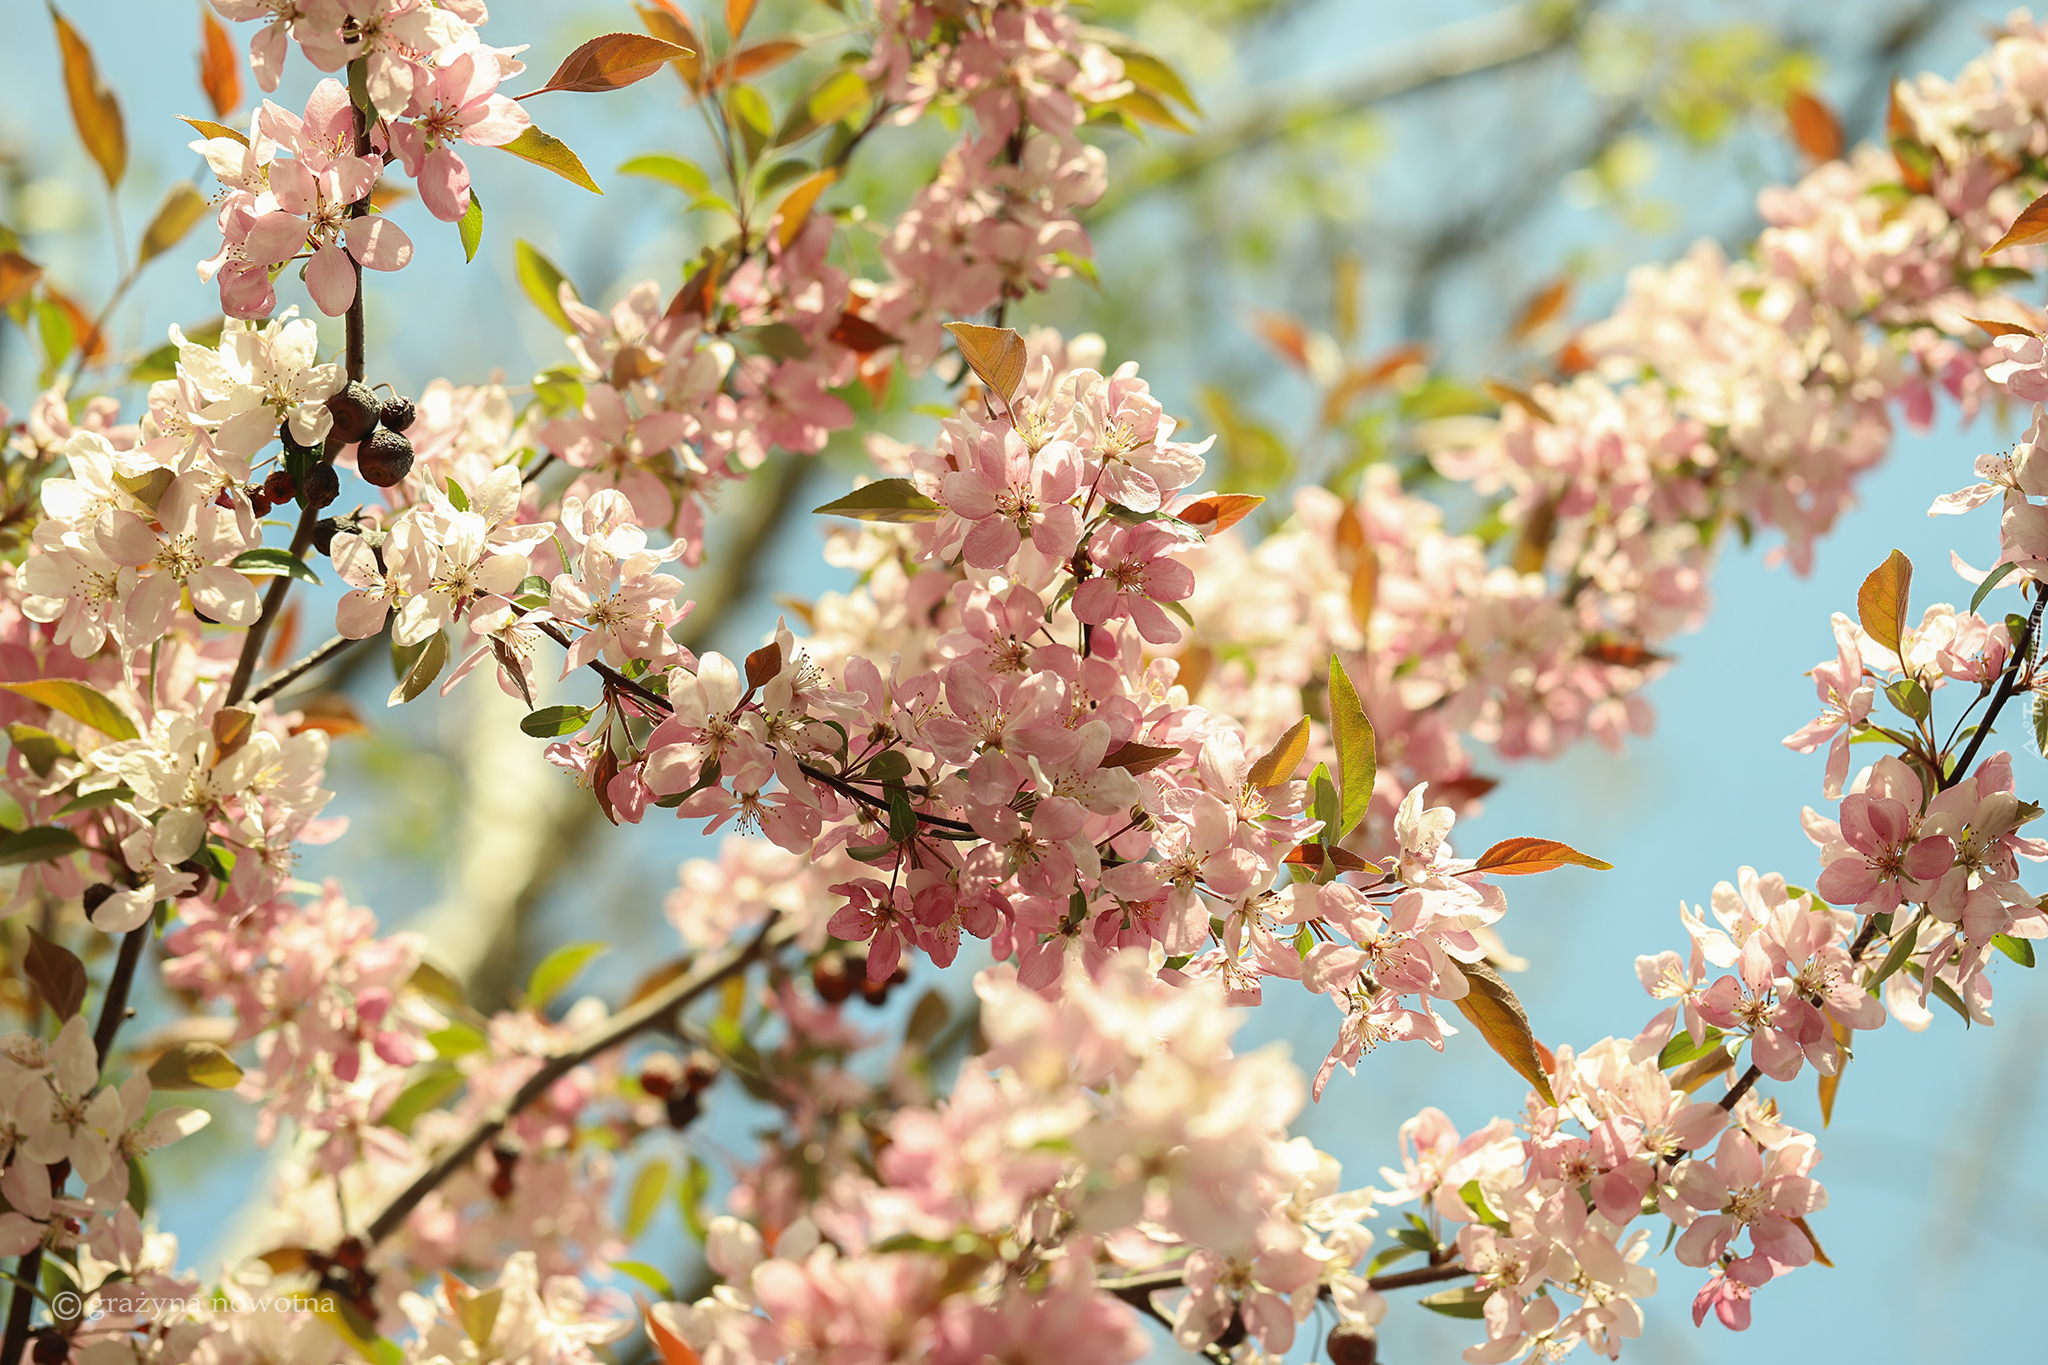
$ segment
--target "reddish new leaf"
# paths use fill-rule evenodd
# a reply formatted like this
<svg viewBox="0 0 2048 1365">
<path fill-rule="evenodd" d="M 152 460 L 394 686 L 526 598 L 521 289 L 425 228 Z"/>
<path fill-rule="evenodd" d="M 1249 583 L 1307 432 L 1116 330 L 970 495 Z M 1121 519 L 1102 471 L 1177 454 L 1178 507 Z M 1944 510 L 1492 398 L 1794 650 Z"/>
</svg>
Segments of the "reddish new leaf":
<svg viewBox="0 0 2048 1365">
<path fill-rule="evenodd" d="M 121 182 L 127 159 L 124 120 L 118 103 L 99 73 L 90 49 L 76 29 L 51 5 L 62 58 L 64 81 L 77 132 L 111 188 Z"/>
<path fill-rule="evenodd" d="M 242 96 L 240 63 L 227 31 L 210 10 L 201 8 L 202 25 L 200 59 L 200 75 L 202 86 L 216 114 L 224 118 L 239 106 Z"/>
<path fill-rule="evenodd" d="M 1505 406 L 1512 404 L 1520 407 L 1534 418 L 1547 424 L 1555 425 L 1556 420 L 1548 408 L 1526 390 L 1496 380 L 1488 380 L 1483 382 L 1483 387 L 1488 396 Z"/>
<path fill-rule="evenodd" d="M 2038 332 L 2023 326 L 1996 320 L 1965 317 L 1967 321 L 1983 330 L 1994 338 L 2006 336 L 2039 336 Z"/>
<path fill-rule="evenodd" d="M 2013 246 L 2033 245 L 2048 241 L 2048 194 L 2036 199 L 2023 209 L 2007 232 L 1995 243 L 1982 253 L 1986 257 Z"/>
<path fill-rule="evenodd" d="M 1306 371 L 1310 368 L 1309 350 L 1309 329 L 1297 319 L 1285 313 L 1262 310 L 1254 315 L 1253 326 L 1260 336 L 1285 360 L 1299 370 Z"/>
<path fill-rule="evenodd" d="M 899 339 L 864 317 L 850 312 L 843 314 L 827 339 L 859 354 L 867 354 L 898 343 Z"/>
<path fill-rule="evenodd" d="M 757 0 L 725 0 L 724 9 L 724 16 L 729 35 L 735 43 L 743 32 L 756 7 Z"/>
<path fill-rule="evenodd" d="M 1656 652 L 1639 643 L 1610 639 L 1592 639 L 1582 648 L 1582 656 L 1592 661 L 1612 666 L 1640 669 L 1668 660 L 1670 656 Z"/>
<path fill-rule="evenodd" d="M 1909 624 L 1907 618 L 1912 570 L 1911 560 L 1895 548 L 1883 563 L 1867 577 L 1859 591 L 1857 600 L 1861 625 L 1868 636 L 1881 646 L 1896 653 Z"/>
<path fill-rule="evenodd" d="M 1519 837 L 1500 841 L 1481 855 L 1474 869 L 1497 875 L 1525 875 L 1545 872 L 1569 864 L 1600 870 L 1611 870 L 1612 864 L 1582 853 L 1559 841 L 1529 837 Z"/>
<path fill-rule="evenodd" d="M 561 64 L 545 86 L 517 97 L 521 100 L 552 91 L 600 92 L 623 88 L 651 76 L 668 63 L 691 54 L 688 48 L 648 34 L 618 32 L 602 35 L 579 46 Z"/>
<path fill-rule="evenodd" d="M 1826 104 L 1806 90 L 1795 90 L 1786 98 L 1785 111 L 1793 141 L 1812 163 L 1819 164 L 1839 159 L 1845 146 L 1845 136 L 1839 120 Z"/>
<path fill-rule="evenodd" d="M 42 267 L 16 252 L 0 252 L 0 308 L 9 308 L 29 295 L 43 275 Z"/>
<path fill-rule="evenodd" d="M 62 946 L 48 939 L 31 927 L 28 931 L 31 940 L 23 964 L 27 977 L 59 1020 L 65 1020 L 78 1013 L 88 986 L 86 971 L 78 957 Z"/>
<path fill-rule="evenodd" d="M 1364 871 L 1374 866 L 1360 856 L 1342 848 L 1320 843 L 1308 843 L 1296 847 L 1283 859 L 1286 863 L 1308 867 L 1319 871 L 1326 859 L 1334 864 L 1340 871 Z"/>
<path fill-rule="evenodd" d="M 1239 494 L 1212 494 L 1199 499 L 1179 511 L 1176 515 L 1182 520 L 1207 534 L 1218 534 L 1237 524 L 1265 501 L 1262 496 Z"/>
<path fill-rule="evenodd" d="M 670 0 L 653 0 L 652 5 L 635 5 L 636 9 L 648 31 L 655 36 L 684 48 L 687 54 L 677 58 L 672 64 L 687 86 L 694 91 L 701 89 L 703 45 L 687 15 Z"/>
<path fill-rule="evenodd" d="M 1105 768 L 1121 768 L 1135 775 L 1149 771 L 1183 754 L 1179 746 L 1155 746 L 1132 741 L 1127 741 L 1103 758 L 1101 766 Z"/>
<path fill-rule="evenodd" d="M 786 251 L 807 224 L 817 200 L 838 178 L 838 170 L 829 167 L 813 174 L 800 181 L 783 200 L 778 208 L 776 238 L 780 247 Z"/>
<path fill-rule="evenodd" d="M 729 56 L 723 76 L 728 81 L 744 80 L 783 64 L 806 49 L 806 44 L 799 40 L 788 38 L 766 39 L 734 52 Z"/>
<path fill-rule="evenodd" d="M 1528 300 L 1510 328 L 1509 334 L 1512 340 L 1520 343 L 1562 315 L 1570 301 L 1573 283 L 1569 276 L 1562 276 L 1547 285 Z"/>
<path fill-rule="evenodd" d="M 1543 1062 L 1542 1050 L 1535 1039 L 1525 1011 L 1516 995 L 1494 969 L 1484 962 L 1458 964 L 1470 988 L 1464 997 L 1454 1002 L 1463 1016 L 1472 1023 L 1490 1046 L 1530 1083 L 1547 1105 L 1557 1105 Z"/>
<path fill-rule="evenodd" d="M 748 654 L 745 660 L 745 675 L 750 689 L 757 689 L 767 684 L 781 671 L 783 664 L 779 643 L 771 642 Z"/>
</svg>

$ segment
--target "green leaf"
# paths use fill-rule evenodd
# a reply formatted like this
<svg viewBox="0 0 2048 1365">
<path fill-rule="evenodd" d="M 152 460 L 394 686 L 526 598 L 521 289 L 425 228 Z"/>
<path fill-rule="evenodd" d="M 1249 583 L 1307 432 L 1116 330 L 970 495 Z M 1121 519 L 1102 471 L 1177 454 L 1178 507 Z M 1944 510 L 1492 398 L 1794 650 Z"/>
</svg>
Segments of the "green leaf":
<svg viewBox="0 0 2048 1365">
<path fill-rule="evenodd" d="M 1330 776 L 1327 766 L 1319 761 L 1311 775 L 1310 784 L 1312 816 L 1324 823 L 1325 831 L 1335 831 L 1342 818 L 1342 811 L 1337 787 Z M 1317 883 L 1326 883 L 1334 879 L 1341 869 L 1335 857 L 1325 857 L 1316 875 Z M 1334 832 L 1324 836 L 1334 841 Z"/>
<path fill-rule="evenodd" d="M 551 588 L 548 580 L 537 575 L 530 575 L 522 581 L 517 590 L 514 599 L 520 606 L 535 607 L 544 606 L 551 596 Z"/>
<path fill-rule="evenodd" d="M 672 185 L 694 199 L 711 193 L 711 183 L 707 174 L 691 160 L 669 153 L 659 152 L 634 157 L 619 165 L 618 172 L 656 180 Z"/>
<path fill-rule="evenodd" d="M 1376 747 L 1374 731 L 1364 713 L 1356 690 L 1337 655 L 1332 653 L 1329 668 L 1329 704 L 1331 733 L 1337 751 L 1341 804 L 1339 828 L 1325 835 L 1325 842 L 1338 843 L 1364 819 L 1370 805 L 1376 774 Z"/>
<path fill-rule="evenodd" d="M 1392 1237 L 1415 1252 L 1432 1253 L 1437 1249 L 1437 1239 L 1426 1230 L 1412 1227 L 1399 1227 L 1392 1230 Z"/>
<path fill-rule="evenodd" d="M 1688 1031 L 1680 1028 L 1659 1052 L 1657 1063 L 1659 1070 L 1666 1070 L 1689 1063 L 1711 1052 L 1723 1036 L 1723 1031 L 1710 1025 L 1705 1028 L 1701 1042 L 1695 1043 Z"/>
<path fill-rule="evenodd" d="M 146 229 L 138 248 L 138 267 L 171 249 L 184 237 L 206 212 L 210 201 L 189 181 L 180 181 L 169 189 Z"/>
<path fill-rule="evenodd" d="M 25 760 L 37 776 L 47 778 L 53 770 L 57 760 L 62 757 L 77 757 L 77 751 L 69 742 L 41 728 L 17 722 L 7 725 L 7 735 L 12 745 L 21 752 Z"/>
<path fill-rule="evenodd" d="M 538 738 L 554 738 L 575 733 L 588 723 L 594 713 L 594 707 L 557 705 L 530 712 L 520 723 L 520 728 L 527 735 Z"/>
<path fill-rule="evenodd" d="M 445 490 L 450 502 L 459 511 L 468 511 L 470 504 L 465 490 L 449 475 L 445 481 Z"/>
<path fill-rule="evenodd" d="M 567 278 L 543 253 L 526 241 L 515 241 L 515 274 L 522 289 L 539 310 L 563 332 L 574 331 L 560 300 L 558 291 Z M 570 285 L 571 297 L 577 297 L 574 286 Z"/>
<path fill-rule="evenodd" d="M 1421 1253 L 1418 1248 L 1399 1242 L 1381 1251 L 1368 1263 L 1365 1274 L 1368 1279 L 1379 1274 L 1388 1267 L 1406 1258 Z"/>
<path fill-rule="evenodd" d="M 637 1172 L 629 1194 L 623 1226 L 624 1235 L 629 1242 L 637 1239 L 650 1223 L 666 1191 L 671 1172 L 667 1161 L 656 1159 L 648 1162 Z"/>
<path fill-rule="evenodd" d="M 133 800 L 135 793 L 125 783 L 108 788 L 104 788 L 76 797 L 58 809 L 55 815 L 59 818 L 109 806 L 121 801 Z"/>
<path fill-rule="evenodd" d="M 772 111 L 765 96 L 753 86 L 741 83 L 732 86 L 728 96 L 728 107 L 735 130 L 739 133 L 749 163 L 756 161 L 772 135 L 774 125 Z"/>
<path fill-rule="evenodd" d="M 836 123 L 869 104 L 870 92 L 866 81 L 853 69 L 842 67 L 822 75 L 791 107 L 775 137 L 777 145 L 790 144 L 809 136 L 820 128 Z"/>
<path fill-rule="evenodd" d="M 404 1087 L 378 1122 L 406 1135 L 422 1115 L 438 1107 L 464 1087 L 465 1074 L 449 1060 L 437 1060 L 420 1067 L 421 1074 Z"/>
<path fill-rule="evenodd" d="M 815 514 L 835 515 L 858 520 L 904 523 L 937 520 L 946 510 L 919 490 L 908 478 L 888 478 L 870 483 L 835 501 L 814 509 Z"/>
<path fill-rule="evenodd" d="M 2048 696 L 2038 692 L 2033 694 L 2031 715 L 2035 755 L 2048 755 Z"/>
<path fill-rule="evenodd" d="M 602 191 L 567 144 L 543 131 L 538 124 L 530 126 L 511 142 L 500 144 L 500 149 L 551 171 L 575 184 L 601 196 Z"/>
<path fill-rule="evenodd" d="M 1999 934 L 1994 936 L 1992 943 L 2004 954 L 2022 966 L 2028 968 L 2035 967 L 2036 958 L 2030 941 L 2007 934 Z"/>
<path fill-rule="evenodd" d="M 685 1170 L 678 1186 L 678 1201 L 684 1224 L 694 1238 L 701 1244 L 707 1238 L 708 1224 L 703 1211 L 703 1202 L 710 1189 L 711 1177 L 708 1167 L 693 1153 L 688 1156 Z"/>
<path fill-rule="evenodd" d="M 1920 921 L 1916 917 L 1897 933 L 1892 945 L 1878 972 L 1870 984 L 1870 991 L 1875 994 L 1878 986 L 1905 966 L 1916 946 Z"/>
<path fill-rule="evenodd" d="M 473 186 L 469 192 L 469 203 L 457 225 L 466 263 L 473 261 L 480 246 L 483 233 L 483 213 L 480 200 Z"/>
<path fill-rule="evenodd" d="M 912 770 L 909 759 L 902 751 L 890 749 L 876 755 L 863 766 L 860 775 L 865 780 L 879 780 L 901 779 L 909 776 Z"/>
<path fill-rule="evenodd" d="M 675 1300 L 676 1295 L 667 1278 L 659 1269 L 643 1262 L 628 1260 L 609 1261 L 609 1268 L 636 1280 L 652 1291 L 658 1301 L 670 1302 Z"/>
<path fill-rule="evenodd" d="M 276 547 L 260 547 L 243 552 L 230 562 L 229 567 L 251 576 L 284 576 L 317 585 L 322 581 L 315 572 L 300 559 L 285 549 Z"/>
<path fill-rule="evenodd" d="M 579 976 L 589 962 L 606 950 L 608 945 L 601 942 L 579 942 L 565 945 L 548 954 L 533 970 L 526 985 L 525 995 L 527 1006 L 536 1009 L 542 1008 Z"/>
<path fill-rule="evenodd" d="M 902 785 L 892 783 L 886 789 L 889 812 L 889 836 L 892 843 L 901 844 L 915 837 L 918 826 L 917 815 L 906 790 Z"/>
<path fill-rule="evenodd" d="M 1488 1203 L 1477 1179 L 1466 1181 L 1459 1189 L 1460 1198 L 1482 1223 L 1501 1230 L 1507 1228 L 1508 1224 Z"/>
<path fill-rule="evenodd" d="M 159 1090 L 228 1089 L 236 1085 L 243 1074 L 242 1068 L 220 1047 L 207 1042 L 183 1042 L 174 1045 L 159 1056 L 149 1069 L 148 1076 L 152 1088 Z"/>
<path fill-rule="evenodd" d="M 437 631 L 426 639 L 423 645 L 412 658 L 399 683 L 390 693 L 387 704 L 393 706 L 411 702 L 425 692 L 439 676 L 448 661 L 449 647 L 446 632 Z"/>
<path fill-rule="evenodd" d="M 479 1348 L 488 1346 L 502 1303 L 504 1290 L 501 1285 L 489 1290 L 460 1296 L 455 1303 L 456 1315 L 470 1341 Z"/>
<path fill-rule="evenodd" d="M 2019 567 L 2016 563 L 2008 562 L 1999 565 L 1989 572 L 1977 588 L 1972 598 L 1969 609 L 1973 614 L 1977 611 L 1989 593 Z"/>
<path fill-rule="evenodd" d="M 20 683 L 0 683 L 0 687 L 68 716 L 117 740 L 136 740 L 140 733 L 134 722 L 107 696 L 87 684 L 67 679 L 45 679 Z"/>
<path fill-rule="evenodd" d="M 1480 1319 L 1484 1317 L 1484 1306 L 1492 1290 L 1474 1285 L 1441 1292 L 1421 1298 L 1418 1302 L 1424 1307 L 1449 1317 L 1465 1319 Z"/>
<path fill-rule="evenodd" d="M 426 1038 L 438 1056 L 451 1059 L 487 1049 L 489 1045 L 488 1039 L 482 1031 L 468 1022 L 458 1019 L 451 1021 L 446 1027 L 427 1033 Z"/>
</svg>

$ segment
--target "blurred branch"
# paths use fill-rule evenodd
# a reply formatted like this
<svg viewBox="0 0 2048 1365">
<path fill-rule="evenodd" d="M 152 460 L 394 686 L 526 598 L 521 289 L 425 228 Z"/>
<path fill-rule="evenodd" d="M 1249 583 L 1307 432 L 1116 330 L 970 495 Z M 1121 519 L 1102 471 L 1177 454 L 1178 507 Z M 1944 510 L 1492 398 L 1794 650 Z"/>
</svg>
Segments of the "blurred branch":
<svg viewBox="0 0 2048 1365">
<path fill-rule="evenodd" d="M 1239 115 L 1214 120 L 1207 132 L 1170 153 L 1123 174 L 1092 216 L 1107 217 L 1150 192 L 1186 180 L 1221 161 L 1262 147 L 1299 127 L 1348 114 L 1397 97 L 1477 74 L 1522 64 L 1571 45 L 1595 0 L 1564 4 L 1520 3 L 1474 19 L 1454 22 L 1385 48 L 1341 79 L 1301 95 L 1302 81 L 1289 81 L 1254 92 Z"/>
</svg>

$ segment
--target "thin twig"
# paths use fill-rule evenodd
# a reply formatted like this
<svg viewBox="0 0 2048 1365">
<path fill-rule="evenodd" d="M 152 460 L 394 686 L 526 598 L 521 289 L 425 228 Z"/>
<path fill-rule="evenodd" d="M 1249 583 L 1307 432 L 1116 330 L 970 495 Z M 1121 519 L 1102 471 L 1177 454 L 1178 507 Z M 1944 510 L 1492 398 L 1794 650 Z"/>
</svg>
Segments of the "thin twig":
<svg viewBox="0 0 2048 1365">
<path fill-rule="evenodd" d="M 549 1057 L 512 1096 L 489 1109 L 460 1140 L 442 1152 L 407 1188 L 390 1201 L 369 1225 L 364 1235 L 371 1246 L 395 1232 L 421 1201 L 451 1175 L 468 1164 L 518 1113 L 541 1098 L 564 1074 L 642 1032 L 660 1024 L 735 974 L 743 971 L 761 956 L 778 917 L 772 912 L 760 930 L 749 942 L 708 966 L 689 973 L 618 1014 L 562 1052 Z"/>
<path fill-rule="evenodd" d="M 1948 790 L 1969 773 L 1979 751 L 1992 732 L 2000 711 L 2015 693 L 2017 680 L 2022 670 L 2031 670 L 2031 643 L 2038 637 L 2044 606 L 2048 606 L 2048 589 L 2044 589 L 2036 600 L 2027 625 L 2013 645 L 2013 661 L 2001 678 L 1998 690 L 1984 718 L 1960 759 L 1947 774 L 1937 773 L 1938 790 Z"/>
<path fill-rule="evenodd" d="M 362 641 L 336 635 L 271 676 L 265 683 L 250 693 L 248 699 L 252 702 L 260 702 L 278 693 L 309 671 Z"/>
<path fill-rule="evenodd" d="M 1759 1066 L 1752 1063 L 1734 1085 L 1717 1103 L 1725 1111 L 1732 1113 L 1733 1108 L 1746 1096 L 1763 1074 Z"/>
<path fill-rule="evenodd" d="M 109 981 L 94 1039 L 99 1067 L 104 1069 L 116 1036 L 127 1015 L 127 1004 L 136 970 L 143 950 L 154 932 L 153 918 L 127 933 L 120 948 L 114 972 Z M 0 1360 L 10 1358 L 0 1352 Z"/>
</svg>

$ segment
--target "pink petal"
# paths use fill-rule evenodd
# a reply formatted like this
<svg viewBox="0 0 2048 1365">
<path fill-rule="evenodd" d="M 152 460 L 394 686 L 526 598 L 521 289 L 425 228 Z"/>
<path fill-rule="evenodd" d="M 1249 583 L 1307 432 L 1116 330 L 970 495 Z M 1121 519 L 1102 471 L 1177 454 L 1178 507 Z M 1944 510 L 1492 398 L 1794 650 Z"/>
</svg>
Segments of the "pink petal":
<svg viewBox="0 0 2048 1365">
<path fill-rule="evenodd" d="M 306 283 L 314 301 L 327 316 L 338 316 L 346 312 L 355 297 L 357 286 L 356 271 L 347 254 L 338 244 L 330 244 L 315 253 L 307 269 Z"/>
<path fill-rule="evenodd" d="M 346 230 L 348 253 L 365 267 L 382 271 L 394 271 L 402 268 L 412 260 L 413 246 L 406 234 L 394 224 L 380 216 L 372 215 L 350 220 Z"/>
</svg>

